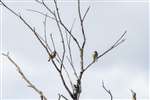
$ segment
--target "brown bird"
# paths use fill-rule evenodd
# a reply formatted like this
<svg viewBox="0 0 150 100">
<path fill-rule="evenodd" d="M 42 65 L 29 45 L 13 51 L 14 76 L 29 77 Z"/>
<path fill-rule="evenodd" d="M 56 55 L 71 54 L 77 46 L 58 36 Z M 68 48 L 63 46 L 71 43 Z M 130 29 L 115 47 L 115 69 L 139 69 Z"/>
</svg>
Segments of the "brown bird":
<svg viewBox="0 0 150 100">
<path fill-rule="evenodd" d="M 49 60 L 50 62 L 50 60 L 55 58 L 56 56 L 56 51 L 53 51 L 49 56 L 48 62 Z"/>
</svg>

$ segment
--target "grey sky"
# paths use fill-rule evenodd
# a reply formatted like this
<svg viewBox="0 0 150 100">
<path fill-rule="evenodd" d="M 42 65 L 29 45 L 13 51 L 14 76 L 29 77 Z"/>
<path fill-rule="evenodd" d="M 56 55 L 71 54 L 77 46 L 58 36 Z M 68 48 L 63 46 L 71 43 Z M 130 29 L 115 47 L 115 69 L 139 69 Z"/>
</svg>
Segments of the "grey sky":
<svg viewBox="0 0 150 100">
<path fill-rule="evenodd" d="M 91 4 L 91 8 L 86 19 L 85 24 L 87 40 L 86 50 L 87 50 L 86 54 L 85 59 L 86 64 L 91 61 L 91 55 L 94 50 L 100 51 L 98 52 L 101 53 L 112 45 L 125 30 L 127 30 L 126 41 L 121 45 L 106 55 L 95 64 L 94 64 L 92 68 L 88 70 L 84 77 L 83 84 L 83 93 L 80 97 L 90 99 L 107 98 L 108 96 L 102 88 L 101 85 L 101 81 L 104 80 L 107 86 L 112 92 L 115 98 L 119 99 L 123 99 L 130 98 L 131 94 L 129 89 L 133 88 L 132 89 L 137 92 L 138 98 L 144 99 L 148 99 L 148 71 L 149 73 L 148 64 L 148 3 L 128 2 L 124 3 L 118 2 L 84 2 L 82 7 L 84 11 L 87 6 Z M 59 77 L 53 66 L 47 62 L 47 56 L 44 50 L 35 38 L 31 31 L 18 19 L 12 14 L 7 10 L 3 8 L 3 24 L 3 32 L 2 36 L 3 40 L 3 52 L 9 51 L 11 55 L 21 67 L 22 69 L 32 82 L 45 92 L 46 96 L 47 94 L 49 98 L 57 98 L 57 93 L 68 95 L 64 89 L 61 82 Z M 34 93 L 32 89 L 26 87 L 26 85 L 17 73 L 15 68 L 5 57 L 3 60 L 3 97 L 7 99 L 16 98 L 37 98 L 38 96 Z M 36 3 L 19 3 L 7 3 L 10 7 L 19 12 L 24 16 L 31 25 L 35 26 L 38 31 L 43 35 L 43 27 L 42 22 L 44 17 L 38 14 L 26 11 L 26 9 L 33 9 L 43 11 L 47 11 L 43 7 Z M 61 15 L 66 25 L 70 26 L 74 18 L 78 18 L 76 7 L 77 3 L 73 2 L 61 2 L 59 4 Z M 54 35 L 55 42 L 60 44 L 60 40 L 53 20 L 48 20 L 48 32 Z M 75 33 L 79 33 L 79 27 L 77 20 L 73 32 Z M 77 53 L 73 51 L 73 55 L 77 56 Z M 76 57 L 73 59 L 78 62 L 78 58 Z M 80 39 L 79 34 L 74 34 Z M 61 50 L 60 45 L 56 46 Z M 73 48 L 76 46 L 73 43 Z M 49 6 L 52 8 L 54 6 Z M 76 51 L 76 49 L 72 50 Z"/>
</svg>

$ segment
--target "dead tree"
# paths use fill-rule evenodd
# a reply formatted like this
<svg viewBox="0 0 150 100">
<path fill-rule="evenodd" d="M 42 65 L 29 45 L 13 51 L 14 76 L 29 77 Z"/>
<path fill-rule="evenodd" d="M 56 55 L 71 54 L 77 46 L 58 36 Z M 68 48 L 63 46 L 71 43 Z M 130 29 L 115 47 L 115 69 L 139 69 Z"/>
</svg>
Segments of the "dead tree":
<svg viewBox="0 0 150 100">
<path fill-rule="evenodd" d="M 27 26 L 35 36 L 43 48 L 46 52 L 48 56 L 48 61 L 52 63 L 54 67 L 57 71 L 58 72 L 63 85 L 65 89 L 70 96 L 71 99 L 74 100 L 79 100 L 80 96 L 80 95 L 82 92 L 82 82 L 83 76 L 86 71 L 97 61 L 109 52 L 120 45 L 122 43 L 125 41 L 124 37 L 127 31 L 124 32 L 116 41 L 113 45 L 101 54 L 99 54 L 96 50 L 93 54 L 93 60 L 87 64 L 84 63 L 85 51 L 85 46 L 87 42 L 84 24 L 85 19 L 90 9 L 90 5 L 85 12 L 86 13 L 81 13 L 81 9 L 82 9 L 80 5 L 80 0 L 77 0 L 78 7 L 77 8 L 79 21 L 81 29 L 81 38 L 83 38 L 83 41 L 79 41 L 74 35 L 72 31 L 74 25 L 73 23 L 71 28 L 68 28 L 64 23 L 60 14 L 59 9 L 57 2 L 57 0 L 53 0 L 55 6 L 55 10 L 50 9 L 44 0 L 35 0 L 35 1 L 43 6 L 50 14 L 51 15 L 46 14 L 43 12 L 38 11 L 30 9 L 27 10 L 38 13 L 44 16 L 45 16 L 44 25 L 44 32 L 45 36 L 43 37 L 40 36 L 39 32 L 37 32 L 36 28 L 30 25 L 23 16 L 16 12 L 5 4 L 2 0 L 0 0 L 1 5 L 11 12 Z M 60 54 L 55 46 L 56 45 L 54 41 L 52 33 L 50 36 L 51 42 L 52 40 L 52 45 L 50 45 L 47 41 L 48 38 L 47 37 L 46 26 L 47 18 L 49 18 L 55 21 L 56 22 L 58 31 L 61 38 L 61 43 L 63 52 L 64 53 Z M 17 70 L 19 73 L 31 88 L 32 88 L 40 95 L 41 99 L 42 100 L 47 100 L 46 96 L 31 83 L 32 82 L 28 80 L 21 70 L 19 66 L 8 54 L 2 54 L 5 56 L 16 66 Z M 80 53 L 79 58 L 80 56 L 80 68 L 79 72 L 75 69 L 78 68 L 74 65 L 73 61 L 71 45 L 69 45 L 73 42 L 75 43 L 79 53 Z M 76 78 L 76 82 L 73 82 L 66 68 L 68 68 L 65 66 L 71 66 L 72 69 L 74 73 L 73 74 Z M 68 98 L 60 94 L 59 95 L 59 100 L 62 98 L 66 100 L 70 100 Z M 103 83 L 103 88 L 111 95 L 110 91 L 107 90 Z M 65 59 L 67 59 L 69 65 L 65 65 L 64 62 Z M 63 73 L 64 71 L 67 75 L 67 77 L 66 78 Z M 69 85 L 66 81 L 66 79 L 68 79 L 70 83 Z M 67 57 L 67 53 L 69 54 Z M 63 31 L 64 29 L 65 31 L 65 32 Z"/>
</svg>

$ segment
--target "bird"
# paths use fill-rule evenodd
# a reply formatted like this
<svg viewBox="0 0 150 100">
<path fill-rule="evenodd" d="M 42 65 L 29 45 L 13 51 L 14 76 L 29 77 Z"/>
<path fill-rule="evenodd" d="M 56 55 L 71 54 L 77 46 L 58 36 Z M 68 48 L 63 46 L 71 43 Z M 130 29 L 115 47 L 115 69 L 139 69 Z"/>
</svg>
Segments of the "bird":
<svg viewBox="0 0 150 100">
<path fill-rule="evenodd" d="M 50 62 L 50 60 L 55 58 L 56 56 L 56 51 L 53 51 L 49 56 L 48 62 L 49 60 Z"/>
<path fill-rule="evenodd" d="M 96 51 L 95 50 L 92 56 L 93 56 L 93 62 L 95 62 L 98 57 L 98 52 Z"/>
</svg>

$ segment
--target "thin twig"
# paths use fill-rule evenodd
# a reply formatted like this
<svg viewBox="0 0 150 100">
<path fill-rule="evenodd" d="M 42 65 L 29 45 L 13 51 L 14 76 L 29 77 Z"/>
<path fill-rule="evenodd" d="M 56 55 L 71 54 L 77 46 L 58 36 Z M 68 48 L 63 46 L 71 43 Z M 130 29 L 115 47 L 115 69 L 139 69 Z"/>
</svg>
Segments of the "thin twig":
<svg viewBox="0 0 150 100">
<path fill-rule="evenodd" d="M 106 88 L 104 82 L 102 80 L 102 86 L 105 91 L 110 95 L 111 100 L 113 100 L 113 97 L 111 91 Z"/>
<path fill-rule="evenodd" d="M 67 59 L 69 62 L 73 70 L 74 74 L 78 80 L 77 70 L 76 72 L 76 70 L 73 63 L 72 54 L 70 45 L 71 41 L 71 40 L 70 36 L 68 41 L 68 35 L 66 33 L 66 37 L 67 45 L 69 50 L 69 54 L 70 60 L 69 60 L 68 56 Z"/>
<path fill-rule="evenodd" d="M 74 18 L 70 31 L 71 33 L 72 31 L 73 30 L 76 19 Z M 71 37 L 71 36 L 70 35 L 70 37 Z"/>
<path fill-rule="evenodd" d="M 52 41 L 53 48 L 56 52 L 56 49 L 54 41 L 52 34 L 50 34 L 51 41 Z"/>
<path fill-rule="evenodd" d="M 67 59 L 71 66 L 73 70 L 75 76 L 78 80 L 78 76 L 74 66 L 71 62 L 67 56 Z"/>
<path fill-rule="evenodd" d="M 62 94 L 58 94 L 58 100 L 62 100 L 60 99 L 62 98 L 66 100 L 70 100 L 68 99 L 63 95 Z"/>
<path fill-rule="evenodd" d="M 73 65 L 73 63 L 72 54 L 70 44 L 71 44 L 71 40 L 70 36 L 68 40 L 68 34 L 66 32 L 66 37 L 67 45 L 69 53 L 70 60 Z"/>
<path fill-rule="evenodd" d="M 136 100 L 136 92 L 135 92 L 132 90 L 130 90 L 132 94 L 132 100 Z"/>
<path fill-rule="evenodd" d="M 60 71 L 59 74 L 61 78 L 63 84 L 65 88 L 71 97 L 73 98 L 73 95 L 66 83 L 64 77 L 62 73 L 62 71 Z"/>
<path fill-rule="evenodd" d="M 39 3 L 43 5 L 53 16 L 54 14 L 54 12 L 45 4 L 44 0 L 40 1 L 38 0 L 34 0 L 38 2 L 36 3 Z"/>
<path fill-rule="evenodd" d="M 44 40 L 47 47 L 50 51 L 51 53 L 52 51 L 49 45 L 48 46 L 47 37 L 47 28 L 46 30 L 47 24 L 47 15 L 46 13 L 45 18 L 43 22 L 44 28 Z"/>
<path fill-rule="evenodd" d="M 67 70 L 65 66 L 63 66 L 63 68 L 67 75 L 69 81 L 72 88 L 73 91 L 73 85 L 70 75 Z"/>
<path fill-rule="evenodd" d="M 56 20 L 54 17 L 49 16 L 49 15 L 39 11 L 31 9 L 27 9 L 27 11 L 33 12 L 46 16 L 51 19 Z"/>
<path fill-rule="evenodd" d="M 61 38 L 62 45 L 63 49 L 63 52 L 61 60 L 61 64 L 60 69 L 62 69 L 63 64 L 65 56 L 66 51 L 65 46 L 63 34 L 60 26 L 58 20 L 57 22 L 57 17 L 55 13 L 54 12 L 54 16 L 56 20 L 57 25 Z"/>
<path fill-rule="evenodd" d="M 52 42 L 53 48 L 54 50 L 52 51 L 56 51 L 56 56 L 57 54 L 58 59 L 56 58 L 57 61 L 60 65 L 61 63 L 61 59 L 56 49 L 55 44 L 53 37 L 52 33 L 51 35 L 50 33 L 50 38 Z"/>
<path fill-rule="evenodd" d="M 84 21 L 84 20 L 90 9 L 90 6 L 89 6 L 86 11 L 84 15 L 82 20 Z"/>
</svg>

